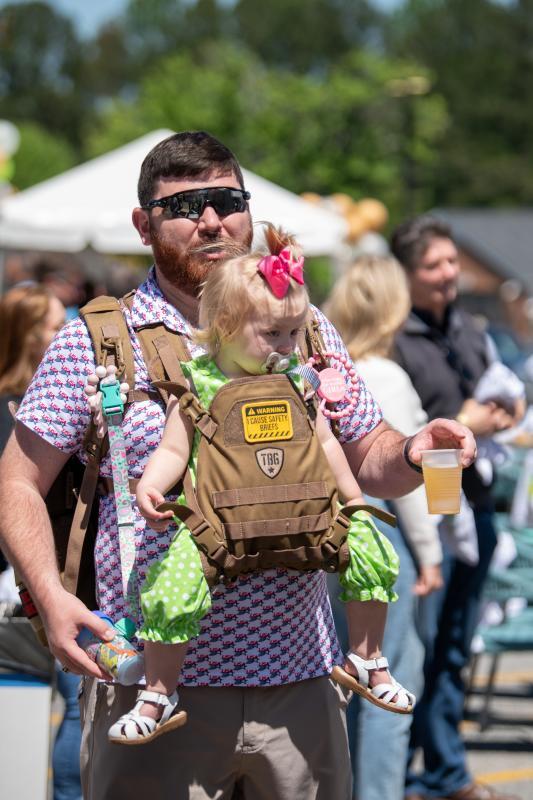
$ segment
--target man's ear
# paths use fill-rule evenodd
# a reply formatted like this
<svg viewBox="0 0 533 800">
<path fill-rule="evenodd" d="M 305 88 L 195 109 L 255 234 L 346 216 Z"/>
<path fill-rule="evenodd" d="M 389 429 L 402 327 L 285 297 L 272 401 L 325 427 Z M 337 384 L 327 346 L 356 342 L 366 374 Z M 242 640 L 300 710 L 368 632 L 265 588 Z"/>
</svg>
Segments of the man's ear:
<svg viewBox="0 0 533 800">
<path fill-rule="evenodd" d="M 143 244 L 147 245 L 151 245 L 151 238 L 149 220 L 149 216 L 147 212 L 139 207 L 133 208 L 132 217 L 132 221 L 134 226 L 138 232 Z"/>
</svg>

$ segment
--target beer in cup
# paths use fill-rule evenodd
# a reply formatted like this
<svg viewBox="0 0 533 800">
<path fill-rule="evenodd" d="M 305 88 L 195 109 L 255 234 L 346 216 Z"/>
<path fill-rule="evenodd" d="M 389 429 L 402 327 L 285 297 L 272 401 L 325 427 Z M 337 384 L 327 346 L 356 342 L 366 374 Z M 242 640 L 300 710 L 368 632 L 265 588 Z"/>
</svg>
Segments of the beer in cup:
<svg viewBox="0 0 533 800">
<path fill-rule="evenodd" d="M 460 507 L 461 480 L 462 476 L 461 456 L 462 449 L 442 449 L 440 450 L 427 450 L 421 451 L 423 475 L 427 498 L 428 510 L 429 514 L 454 514 L 459 513 Z"/>
</svg>

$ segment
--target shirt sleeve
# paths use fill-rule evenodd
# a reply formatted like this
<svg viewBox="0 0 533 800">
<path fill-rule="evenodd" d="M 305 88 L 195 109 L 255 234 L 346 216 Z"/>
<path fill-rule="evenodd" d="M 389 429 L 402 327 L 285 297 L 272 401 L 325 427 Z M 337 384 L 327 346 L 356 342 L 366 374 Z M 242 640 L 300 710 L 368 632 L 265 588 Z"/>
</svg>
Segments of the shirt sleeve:
<svg viewBox="0 0 533 800">
<path fill-rule="evenodd" d="M 379 406 L 368 389 L 363 379 L 359 375 L 357 400 L 351 413 L 339 420 L 339 440 L 342 444 L 361 439 L 377 426 L 382 421 L 382 414 Z M 348 370 L 355 367 L 338 332 L 321 311 L 313 307 L 313 312 L 319 324 L 322 337 L 327 352 L 335 352 L 347 358 L 346 370 Z M 338 404 L 340 410 L 343 404 Z"/>
<path fill-rule="evenodd" d="M 22 401 L 16 416 L 18 420 L 50 444 L 71 455 L 80 449 L 89 421 L 89 409 L 84 390 L 87 375 L 95 371 L 95 359 L 90 337 L 85 324 L 80 318 L 76 318 L 61 329 L 46 352 Z"/>
</svg>

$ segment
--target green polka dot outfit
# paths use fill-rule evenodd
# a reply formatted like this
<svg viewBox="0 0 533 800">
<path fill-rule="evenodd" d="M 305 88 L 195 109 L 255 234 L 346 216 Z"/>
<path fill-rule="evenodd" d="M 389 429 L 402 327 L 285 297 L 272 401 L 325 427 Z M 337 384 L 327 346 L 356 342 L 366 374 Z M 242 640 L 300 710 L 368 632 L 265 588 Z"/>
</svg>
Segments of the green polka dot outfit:
<svg viewBox="0 0 533 800">
<path fill-rule="evenodd" d="M 378 530 L 369 514 L 361 510 L 352 516 L 347 538 L 347 542 L 350 554 L 349 564 L 345 572 L 339 574 L 339 579 L 342 589 L 340 599 L 345 602 L 354 600 L 361 601 L 377 600 L 385 603 L 397 600 L 397 594 L 392 590 L 399 573 L 399 558 L 389 540 Z"/>
<path fill-rule="evenodd" d="M 208 585 L 205 579 L 198 549 L 187 527 L 175 517 L 178 529 L 163 559 L 149 569 L 140 594 L 143 617 L 143 626 L 138 632 L 138 637 L 145 640 L 169 643 L 182 643 L 200 634 L 200 621 L 211 608 L 211 597 Z M 208 408 L 218 389 L 229 381 L 208 356 L 202 356 L 181 364 L 185 376 L 192 381 L 202 405 Z M 200 434 L 195 430 L 189 463 L 189 468 L 193 484 L 196 484 L 197 467 L 196 466 Z M 183 493 L 178 499 L 179 504 L 187 504 Z"/>
<path fill-rule="evenodd" d="M 199 553 L 192 536 L 184 524 L 176 519 L 178 529 L 164 557 L 150 568 L 141 591 L 141 605 L 144 623 L 136 635 L 144 640 L 168 643 L 182 643 L 200 634 L 200 621 L 211 608 L 211 596 L 202 568 Z M 377 600 L 388 602 L 398 598 L 392 588 L 399 571 L 399 560 L 391 544 L 378 530 L 367 513 L 358 511 L 352 518 L 347 541 L 350 553 L 350 562 L 346 571 L 338 576 L 344 592 L 340 595 L 342 600 Z M 183 372 L 193 383 L 202 405 L 208 408 L 215 394 L 229 380 L 209 357 L 205 355 L 182 364 Z M 197 471 L 196 466 L 200 434 L 195 432 L 189 464 L 192 480 L 195 485 Z M 182 494 L 177 501 L 185 505 L 185 499 Z"/>
</svg>

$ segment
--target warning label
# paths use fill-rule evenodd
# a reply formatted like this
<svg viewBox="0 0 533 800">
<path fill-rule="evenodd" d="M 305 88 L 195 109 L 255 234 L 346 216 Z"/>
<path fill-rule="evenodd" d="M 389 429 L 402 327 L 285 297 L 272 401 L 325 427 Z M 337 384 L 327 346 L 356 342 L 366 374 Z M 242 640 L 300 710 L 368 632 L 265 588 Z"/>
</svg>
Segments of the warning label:
<svg viewBox="0 0 533 800">
<path fill-rule="evenodd" d="M 243 404 L 242 413 L 245 439 L 249 442 L 266 441 L 277 441 L 290 439 L 293 435 L 293 430 L 290 406 L 289 401 L 261 402 Z"/>
</svg>

